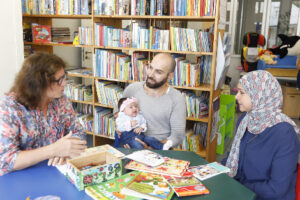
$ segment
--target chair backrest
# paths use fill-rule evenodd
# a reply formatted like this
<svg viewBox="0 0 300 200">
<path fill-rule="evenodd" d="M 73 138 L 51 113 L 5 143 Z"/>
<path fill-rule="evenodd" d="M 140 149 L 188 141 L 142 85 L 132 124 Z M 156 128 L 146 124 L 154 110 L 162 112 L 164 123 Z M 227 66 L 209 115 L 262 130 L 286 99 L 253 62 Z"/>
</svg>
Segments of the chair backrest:
<svg viewBox="0 0 300 200">
<path fill-rule="evenodd" d="M 263 49 L 259 47 L 259 46 L 263 47 L 265 44 L 265 39 L 263 35 L 258 33 L 253 32 L 249 32 L 245 34 L 243 38 L 243 44 L 244 46 L 241 51 L 241 63 L 243 67 L 246 72 L 252 71 L 257 69 L 257 59 L 259 54 Z"/>
<path fill-rule="evenodd" d="M 296 190 L 296 196 L 295 200 L 300 200 L 300 163 L 298 163 L 297 174 Z"/>
</svg>

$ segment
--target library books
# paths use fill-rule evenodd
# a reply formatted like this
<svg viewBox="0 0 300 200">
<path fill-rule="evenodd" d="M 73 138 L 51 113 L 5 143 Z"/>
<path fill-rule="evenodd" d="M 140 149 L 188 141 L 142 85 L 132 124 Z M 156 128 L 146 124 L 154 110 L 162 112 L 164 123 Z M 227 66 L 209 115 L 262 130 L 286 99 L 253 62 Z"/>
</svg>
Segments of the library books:
<svg viewBox="0 0 300 200">
<path fill-rule="evenodd" d="M 140 171 L 158 174 L 172 176 L 181 176 L 185 173 L 188 168 L 190 163 L 189 161 L 173 159 L 173 158 L 164 157 L 165 161 L 165 162 L 160 165 L 153 167 L 135 161 L 131 161 L 124 167 L 127 169 L 135 170 Z"/>
<path fill-rule="evenodd" d="M 140 172 L 134 171 L 123 175 L 119 177 L 97 185 L 90 186 L 86 188 L 85 189 L 85 193 L 95 200 L 106 200 L 110 199 L 117 200 L 140 200 L 142 199 L 137 197 L 126 195 L 122 193 L 121 192 L 122 187 L 123 188 L 131 182 L 139 173 Z"/>
<path fill-rule="evenodd" d="M 216 162 L 212 162 L 204 165 L 200 165 L 192 167 L 190 169 L 194 174 L 194 176 L 200 180 L 204 180 L 212 177 L 222 173 L 226 173 L 230 171 L 230 169 L 229 168 L 222 165 Z"/>
<path fill-rule="evenodd" d="M 175 177 L 167 176 L 163 176 L 164 178 L 172 188 L 174 190 L 178 197 L 188 196 L 201 195 L 205 194 L 209 194 L 209 191 L 196 177 L 192 176 Z"/>
<path fill-rule="evenodd" d="M 159 165 L 165 162 L 164 158 L 159 154 L 149 150 L 138 150 L 140 151 L 136 151 L 130 154 L 125 156 L 125 158 L 128 158 L 135 161 L 148 165 L 154 167 Z"/>
<path fill-rule="evenodd" d="M 171 199 L 174 193 L 172 189 L 168 184 L 163 178 L 161 175 L 144 172 L 139 172 L 137 176 L 125 187 L 121 190 L 121 193 L 145 199 L 154 200 L 167 200 Z"/>
</svg>

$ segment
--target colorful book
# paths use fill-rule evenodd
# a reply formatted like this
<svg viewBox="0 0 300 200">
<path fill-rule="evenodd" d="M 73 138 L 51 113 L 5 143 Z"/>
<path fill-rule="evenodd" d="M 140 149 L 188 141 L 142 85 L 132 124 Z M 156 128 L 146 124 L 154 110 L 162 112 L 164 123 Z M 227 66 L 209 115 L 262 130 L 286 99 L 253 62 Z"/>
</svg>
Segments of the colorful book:
<svg viewBox="0 0 300 200">
<path fill-rule="evenodd" d="M 209 194 L 209 191 L 198 179 L 193 176 L 174 177 L 168 176 L 163 176 L 168 183 L 173 189 L 177 195 L 178 197 L 189 196 L 198 195 Z"/>
<path fill-rule="evenodd" d="M 32 24 L 32 32 L 33 42 L 36 43 L 50 43 L 51 41 L 51 27 L 47 25 L 44 25 Z"/>
<path fill-rule="evenodd" d="M 171 199 L 174 192 L 172 189 L 168 184 L 163 178 L 162 176 L 155 174 L 144 172 L 140 172 L 126 187 L 121 190 L 121 193 L 124 194 L 150 200 L 167 200 Z"/>
<path fill-rule="evenodd" d="M 230 169 L 229 168 L 222 165 L 216 162 L 215 162 L 204 165 L 202 165 L 191 167 L 190 169 L 194 174 L 194 176 L 200 180 L 204 180 L 212 177 L 222 173 L 226 173 L 230 171 Z"/>
<path fill-rule="evenodd" d="M 153 167 L 157 166 L 165 162 L 164 158 L 159 154 L 149 150 L 139 150 L 141 151 L 136 151 L 130 154 L 125 156 L 125 158 L 129 158 L 130 159 L 138 162 L 141 163 L 152 166 Z"/>
<path fill-rule="evenodd" d="M 165 162 L 163 164 L 153 167 L 135 161 L 131 161 L 124 167 L 127 169 L 135 170 L 164 175 L 171 176 L 181 176 L 185 173 L 188 168 L 190 163 L 189 161 L 173 159 L 172 158 L 164 157 Z"/>
<path fill-rule="evenodd" d="M 87 194 L 92 198 L 95 200 L 111 200 L 109 199 L 118 200 L 141 200 L 141 198 L 131 196 L 123 194 L 121 191 L 124 187 L 130 183 L 139 173 L 140 172 L 134 171 L 129 173 L 128 173 L 119 177 L 97 185 L 90 186 L 86 188 L 85 189 L 86 194 Z"/>
</svg>

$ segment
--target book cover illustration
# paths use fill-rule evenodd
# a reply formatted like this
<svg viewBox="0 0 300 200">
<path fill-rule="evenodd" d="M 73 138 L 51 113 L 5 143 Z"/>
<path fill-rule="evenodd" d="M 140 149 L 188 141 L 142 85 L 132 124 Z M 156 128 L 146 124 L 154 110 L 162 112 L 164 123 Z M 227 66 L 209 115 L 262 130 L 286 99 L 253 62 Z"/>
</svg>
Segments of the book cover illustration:
<svg viewBox="0 0 300 200">
<path fill-rule="evenodd" d="M 125 156 L 125 158 L 128 158 L 135 161 L 148 165 L 153 166 L 151 167 L 157 166 L 165 162 L 164 157 L 159 154 L 149 150 L 139 150 L 141 151 L 136 151 L 130 154 Z"/>
<path fill-rule="evenodd" d="M 226 173 L 230 171 L 230 169 L 229 168 L 222 165 L 216 162 L 215 162 L 204 165 L 201 165 L 193 167 L 190 168 L 192 172 L 193 172 L 195 177 L 201 180 L 204 180 L 212 177 L 222 173 Z"/>
<path fill-rule="evenodd" d="M 174 177 L 168 176 L 163 176 L 165 179 L 173 189 L 177 195 L 178 197 L 189 196 L 198 195 L 209 194 L 209 190 L 196 178 L 193 176 Z"/>
<path fill-rule="evenodd" d="M 51 42 L 51 27 L 47 25 L 40 25 L 32 24 L 32 32 L 33 42 L 36 43 L 47 43 Z"/>
<path fill-rule="evenodd" d="M 121 193 L 146 199 L 155 200 L 166 200 L 171 199 L 171 198 L 174 193 L 172 189 L 168 184 L 163 178 L 161 175 L 144 172 L 139 172 L 139 173 L 126 187 L 121 190 Z"/>
<path fill-rule="evenodd" d="M 124 168 L 134 170 L 147 172 L 154 173 L 163 175 L 174 176 L 181 176 L 185 173 L 188 168 L 190 163 L 189 161 L 173 159 L 172 158 L 164 157 L 165 162 L 163 164 L 153 167 L 134 161 L 130 161 Z"/>
<path fill-rule="evenodd" d="M 121 193 L 121 190 L 133 180 L 139 173 L 140 172 L 134 171 L 129 173 L 128 173 L 119 177 L 97 185 L 90 186 L 86 188 L 85 189 L 86 194 L 87 194 L 91 197 L 96 200 L 106 200 L 110 199 L 117 200 L 140 200 L 141 198 L 131 196 Z"/>
</svg>

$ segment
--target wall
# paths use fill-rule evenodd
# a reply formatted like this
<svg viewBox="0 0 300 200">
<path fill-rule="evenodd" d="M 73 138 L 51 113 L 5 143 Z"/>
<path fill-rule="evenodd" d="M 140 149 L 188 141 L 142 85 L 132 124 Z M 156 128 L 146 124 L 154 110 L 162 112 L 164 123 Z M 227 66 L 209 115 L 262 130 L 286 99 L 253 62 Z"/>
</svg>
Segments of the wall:
<svg viewBox="0 0 300 200">
<path fill-rule="evenodd" d="M 23 51 L 23 42 L 22 27 L 22 23 L 21 0 L 8 0 L 10 1 L 5 1 L 1 3 L 0 10 L 0 25 L 1 29 L 0 34 L 0 62 L 1 60 L 0 69 L 0 97 L 4 96 L 4 93 L 8 91 L 12 84 L 16 73 L 19 70 L 24 58 Z"/>
</svg>

